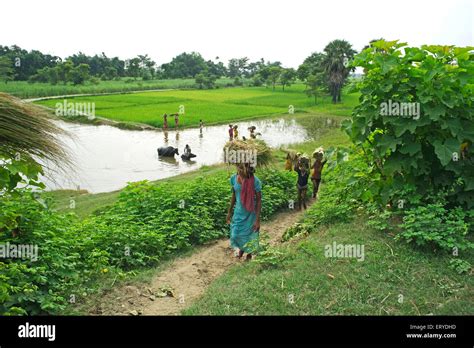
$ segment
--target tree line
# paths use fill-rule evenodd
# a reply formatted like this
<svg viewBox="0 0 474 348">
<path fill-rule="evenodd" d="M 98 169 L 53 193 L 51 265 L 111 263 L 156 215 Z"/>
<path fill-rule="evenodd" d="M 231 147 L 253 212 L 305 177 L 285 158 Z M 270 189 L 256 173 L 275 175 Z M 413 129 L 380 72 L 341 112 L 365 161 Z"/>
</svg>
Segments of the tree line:
<svg viewBox="0 0 474 348">
<path fill-rule="evenodd" d="M 214 88 L 216 80 L 223 77 L 234 79 L 233 85 L 243 85 L 243 79 L 247 80 L 253 86 L 268 86 L 274 90 L 278 84 L 283 90 L 298 80 L 306 84 L 306 95 L 314 97 L 316 103 L 318 97 L 329 93 L 335 103 L 341 101 L 341 90 L 353 68 L 349 64 L 357 52 L 353 49 L 351 44 L 344 40 L 334 40 L 327 45 L 322 52 L 316 52 L 307 57 L 297 69 L 283 67 L 280 61 L 270 62 L 263 59 L 252 61 L 247 57 L 231 58 L 226 65 L 217 57 L 213 60 L 205 60 L 199 52 L 182 53 L 173 58 L 170 62 L 159 65 L 146 54 L 123 60 L 117 57 L 108 57 L 104 54 L 89 56 L 80 52 L 64 59 L 35 50 L 27 51 L 15 45 L 9 47 L 0 45 L 0 79 L 6 83 L 13 81 L 41 82 L 55 84 L 66 84 L 71 83 L 75 85 L 125 78 L 148 80 L 163 79 L 193 78 L 199 88 Z"/>
</svg>

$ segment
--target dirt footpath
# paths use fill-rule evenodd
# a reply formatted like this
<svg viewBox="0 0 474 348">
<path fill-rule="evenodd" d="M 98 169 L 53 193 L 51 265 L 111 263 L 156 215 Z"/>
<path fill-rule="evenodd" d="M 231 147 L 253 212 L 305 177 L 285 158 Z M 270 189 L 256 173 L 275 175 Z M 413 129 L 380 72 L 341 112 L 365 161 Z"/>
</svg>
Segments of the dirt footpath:
<svg viewBox="0 0 474 348">
<path fill-rule="evenodd" d="M 211 282 L 235 264 L 243 261 L 238 260 L 230 248 L 228 238 L 210 243 L 191 255 L 180 258 L 171 263 L 168 267 L 153 278 L 150 285 L 140 287 L 134 286 L 127 286 L 119 287 L 103 297 L 103 301 L 99 304 L 91 314 L 108 315 L 177 315 L 202 295 Z M 299 220 L 303 212 L 295 211 L 288 211 L 277 214 L 271 221 L 261 224 L 261 231 L 270 235 L 270 244 L 278 243 L 285 230 Z"/>
</svg>

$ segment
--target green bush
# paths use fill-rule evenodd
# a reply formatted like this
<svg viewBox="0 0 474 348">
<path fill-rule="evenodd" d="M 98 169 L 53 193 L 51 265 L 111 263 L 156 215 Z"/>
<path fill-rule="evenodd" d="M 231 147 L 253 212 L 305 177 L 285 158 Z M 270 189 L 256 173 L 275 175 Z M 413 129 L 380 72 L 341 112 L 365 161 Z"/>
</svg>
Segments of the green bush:
<svg viewBox="0 0 474 348">
<path fill-rule="evenodd" d="M 364 68 L 364 77 L 359 85 L 361 95 L 359 104 L 354 110 L 351 119 L 344 122 L 344 128 L 356 146 L 364 151 L 365 158 L 370 168 L 376 175 L 378 185 L 369 189 L 371 194 L 383 204 L 389 203 L 396 194 L 407 185 L 413 186 L 419 194 L 446 190 L 451 205 L 462 205 L 468 208 L 474 207 L 474 155 L 472 151 L 474 140 L 474 62 L 473 47 L 434 46 L 410 47 L 396 41 L 387 42 L 382 40 L 374 43 L 355 57 L 353 65 Z"/>
<path fill-rule="evenodd" d="M 428 245 L 452 252 L 456 248 L 459 250 L 471 249 L 474 245 L 465 238 L 468 232 L 468 223 L 465 222 L 466 214 L 461 208 L 457 208 L 448 210 L 440 203 L 424 205 L 409 209 L 404 213 L 403 222 L 400 227 L 404 230 L 395 238 L 415 243 L 421 246 Z"/>
<path fill-rule="evenodd" d="M 461 274 L 468 273 L 471 269 L 472 267 L 469 261 L 461 259 L 454 259 L 450 260 L 450 265 L 448 266 L 459 274 Z"/>
<path fill-rule="evenodd" d="M 166 256 L 195 245 L 228 235 L 229 227 L 224 223 L 231 194 L 229 176 L 225 171 L 212 176 L 198 177 L 181 184 L 171 183 L 155 184 L 144 182 L 130 183 L 121 193 L 118 201 L 112 206 L 82 221 L 72 214 L 61 214 L 54 211 L 49 201 L 43 200 L 28 190 L 22 190 L 2 196 L 0 200 L 0 243 L 39 245 L 38 261 L 24 259 L 5 259 L 0 262 L 0 315 L 60 313 L 66 309 L 70 296 L 86 293 L 111 269 L 120 274 L 121 270 L 129 270 L 155 265 Z M 268 218 L 279 209 L 286 207 L 292 194 L 295 180 L 294 174 L 272 170 L 264 170 L 256 174 L 263 182 L 263 204 L 262 219 Z"/>
</svg>

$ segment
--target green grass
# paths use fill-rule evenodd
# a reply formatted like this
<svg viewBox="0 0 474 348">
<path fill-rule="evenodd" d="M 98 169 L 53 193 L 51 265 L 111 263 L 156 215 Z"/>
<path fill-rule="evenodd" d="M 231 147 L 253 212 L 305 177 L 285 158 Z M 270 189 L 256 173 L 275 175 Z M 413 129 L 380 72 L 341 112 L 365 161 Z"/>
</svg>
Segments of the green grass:
<svg viewBox="0 0 474 348">
<path fill-rule="evenodd" d="M 106 192 L 107 193 L 90 194 L 86 191 L 68 190 L 57 190 L 45 193 L 45 195 L 53 200 L 55 209 L 64 212 L 74 212 L 78 217 L 83 218 L 94 213 L 96 211 L 105 207 L 113 204 L 118 198 L 120 191 Z"/>
<path fill-rule="evenodd" d="M 275 268 L 268 268 L 254 262 L 236 266 L 212 283 L 203 297 L 182 313 L 186 315 L 421 315 L 457 315 L 474 313 L 473 292 L 473 278 L 466 275 L 459 275 L 449 268 L 449 257 L 418 251 L 405 244 L 395 242 L 388 236 L 367 227 L 364 217 L 359 217 L 354 222 L 321 227 L 318 232 L 304 239 L 292 242 L 282 247 L 288 258 Z M 365 260 L 334 258 L 325 258 L 324 253 L 324 246 L 333 242 L 347 244 L 365 244 Z M 292 297 L 295 303 L 289 303 Z"/>
<path fill-rule="evenodd" d="M 89 83 L 82 85 L 62 84 L 52 85 L 48 83 L 29 83 L 25 81 L 16 81 L 0 84 L 0 92 L 8 93 L 21 98 L 29 98 L 76 94 L 85 94 L 108 93 L 134 91 L 139 90 L 162 89 L 169 89 L 174 88 L 178 89 L 189 88 L 196 88 L 195 79 L 148 80 L 144 81 L 139 79 L 135 80 L 128 78 L 123 78 L 119 80 L 105 81 L 100 81 L 97 85 Z M 222 78 L 216 81 L 216 85 L 223 87 L 233 82 L 233 80 L 228 78 Z"/>
<path fill-rule="evenodd" d="M 288 113 L 290 104 L 294 107 L 296 114 L 307 112 L 323 115 L 348 116 L 357 102 L 358 94 L 343 95 L 343 103 L 335 105 L 332 104 L 329 97 L 321 98 L 315 106 L 313 99 L 305 95 L 303 85 L 295 85 L 283 91 L 277 88 L 274 92 L 270 88 L 260 87 L 249 87 L 206 90 L 180 90 L 138 93 L 122 95 L 111 95 L 68 98 L 68 101 L 73 102 L 95 103 L 96 115 L 102 117 L 121 122 L 142 123 L 161 128 L 163 124 L 162 114 L 166 113 L 170 114 L 178 112 L 181 105 L 184 106 L 184 114 L 180 118 L 180 125 L 184 127 L 198 126 L 200 118 L 207 125 L 224 123 L 247 119 Z M 45 100 L 37 103 L 53 108 L 60 100 Z M 174 119 L 170 116 L 168 120 L 170 128 L 174 126 Z"/>
</svg>

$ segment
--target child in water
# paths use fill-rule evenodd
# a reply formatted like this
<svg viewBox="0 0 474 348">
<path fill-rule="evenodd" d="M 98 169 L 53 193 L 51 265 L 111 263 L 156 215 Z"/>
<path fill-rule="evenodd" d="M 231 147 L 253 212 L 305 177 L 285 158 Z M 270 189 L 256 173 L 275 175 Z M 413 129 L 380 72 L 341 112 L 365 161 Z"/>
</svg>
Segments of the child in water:
<svg viewBox="0 0 474 348">
<path fill-rule="evenodd" d="M 191 149 L 189 145 L 187 143 L 186 145 L 183 152 L 184 152 L 185 155 L 188 156 L 191 154 Z"/>
</svg>

